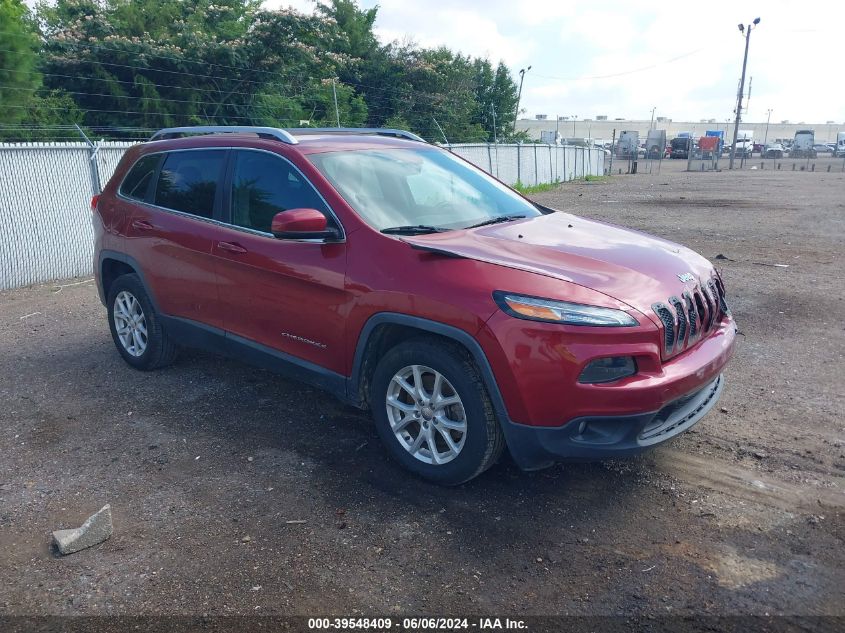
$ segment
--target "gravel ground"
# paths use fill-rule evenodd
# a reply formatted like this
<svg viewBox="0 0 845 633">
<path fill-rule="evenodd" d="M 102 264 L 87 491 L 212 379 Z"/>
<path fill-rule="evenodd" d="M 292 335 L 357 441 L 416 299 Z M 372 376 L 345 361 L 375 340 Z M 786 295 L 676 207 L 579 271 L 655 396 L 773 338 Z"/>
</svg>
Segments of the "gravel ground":
<svg viewBox="0 0 845 633">
<path fill-rule="evenodd" d="M 0 293 L 0 615 L 29 614 L 387 615 L 460 613 L 625 615 L 755 614 L 844 615 L 845 460 L 842 385 L 845 174 L 770 170 L 684 174 L 685 161 L 665 161 L 660 172 L 569 185 L 535 196 L 544 204 L 643 230 L 689 245 L 714 261 L 722 271 L 742 335 L 720 405 L 691 432 L 633 461 L 562 465 L 537 473 L 523 474 L 507 460 L 470 484 L 446 490 L 415 479 L 386 458 L 368 418 L 314 390 L 239 363 L 196 352 L 183 353 L 174 367 L 143 374 L 126 367 L 114 349 L 93 283 L 82 279 Z M 50 547 L 51 530 L 76 526 L 106 503 L 111 505 L 116 532 L 108 542 L 61 558 Z"/>
</svg>

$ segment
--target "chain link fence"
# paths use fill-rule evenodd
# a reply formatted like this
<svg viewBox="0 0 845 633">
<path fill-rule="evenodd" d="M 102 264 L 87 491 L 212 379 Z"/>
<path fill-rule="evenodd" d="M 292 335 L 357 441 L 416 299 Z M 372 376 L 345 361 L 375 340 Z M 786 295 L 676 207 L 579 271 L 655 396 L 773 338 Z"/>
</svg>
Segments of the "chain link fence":
<svg viewBox="0 0 845 633">
<path fill-rule="evenodd" d="M 1 290 L 59 279 L 92 274 L 93 234 L 89 199 L 109 180 L 124 152 L 133 143 L 105 142 L 90 144 L 81 143 L 40 143 L 0 144 L 0 285 Z M 537 185 L 604 174 L 604 151 L 580 147 L 539 145 L 457 144 L 447 148 L 508 184 Z"/>
<path fill-rule="evenodd" d="M 90 274 L 92 267 L 93 233 L 89 207 L 91 197 L 96 191 L 95 176 L 98 172 L 104 183 L 110 177 L 125 149 L 132 145 L 125 143 L 101 143 L 94 147 L 84 143 L 24 143 L 20 144 L 0 144 L 0 290 L 57 279 Z"/>
<path fill-rule="evenodd" d="M 509 185 L 519 184 L 527 186 L 558 182 L 565 182 L 590 176 L 600 176 L 605 174 L 605 151 L 601 149 L 576 146 L 540 144 L 455 144 L 446 146 L 449 150 L 465 159 Z"/>
</svg>

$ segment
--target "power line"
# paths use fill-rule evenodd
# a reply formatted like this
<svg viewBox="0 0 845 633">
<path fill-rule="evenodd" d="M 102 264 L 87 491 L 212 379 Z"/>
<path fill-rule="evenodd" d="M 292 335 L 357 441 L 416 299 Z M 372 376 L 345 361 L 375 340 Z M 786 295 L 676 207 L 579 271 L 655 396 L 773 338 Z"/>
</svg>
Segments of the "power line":
<svg viewBox="0 0 845 633">
<path fill-rule="evenodd" d="M 619 77 L 642 72 L 656 68 L 664 65 L 673 63 L 701 52 L 705 50 L 712 50 L 711 46 L 699 48 L 664 61 L 639 68 L 609 74 L 575 77 L 565 77 L 546 75 L 534 73 L 534 76 L 549 79 L 565 81 L 574 81 L 605 79 Z"/>
</svg>

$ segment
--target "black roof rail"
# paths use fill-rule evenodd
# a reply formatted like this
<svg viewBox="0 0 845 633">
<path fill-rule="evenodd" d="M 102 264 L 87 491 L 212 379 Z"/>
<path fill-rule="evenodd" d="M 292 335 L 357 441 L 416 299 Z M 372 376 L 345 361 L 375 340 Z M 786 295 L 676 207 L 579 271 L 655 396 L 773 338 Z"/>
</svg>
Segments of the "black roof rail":
<svg viewBox="0 0 845 633">
<path fill-rule="evenodd" d="M 426 142 L 423 138 L 411 132 L 403 130 L 390 128 L 366 128 L 336 127 L 328 128 L 287 128 L 286 131 L 296 136 L 323 134 L 349 135 L 358 134 L 389 136 L 421 142 Z"/>
<path fill-rule="evenodd" d="M 187 126 L 162 129 L 152 135 L 150 141 L 160 140 L 195 134 L 244 133 L 252 133 L 263 138 L 269 138 L 293 145 L 299 143 L 290 132 L 280 128 L 256 126 Z"/>
</svg>

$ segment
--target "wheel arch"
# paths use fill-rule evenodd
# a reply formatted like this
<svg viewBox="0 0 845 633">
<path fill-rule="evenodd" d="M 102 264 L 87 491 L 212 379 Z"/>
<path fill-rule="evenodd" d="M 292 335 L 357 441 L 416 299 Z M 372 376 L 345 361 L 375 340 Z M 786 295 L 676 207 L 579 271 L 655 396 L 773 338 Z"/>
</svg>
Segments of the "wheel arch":
<svg viewBox="0 0 845 633">
<path fill-rule="evenodd" d="M 98 291 L 101 301 L 105 306 L 111 284 L 120 276 L 126 274 L 137 274 L 154 308 L 159 311 L 158 304 L 155 298 L 138 262 L 130 256 L 116 251 L 104 250 L 100 252 L 97 268 L 98 276 Z"/>
<path fill-rule="evenodd" d="M 456 327 L 424 318 L 398 313 L 383 312 L 371 316 L 362 328 L 355 350 L 352 369 L 347 388 L 347 399 L 356 406 L 366 408 L 368 404 L 368 394 L 371 380 L 378 360 L 384 352 L 405 340 L 422 334 L 435 335 L 459 345 L 469 353 L 478 368 L 501 424 L 505 426 L 508 419 L 506 408 L 490 364 L 480 344 L 471 334 Z"/>
</svg>

